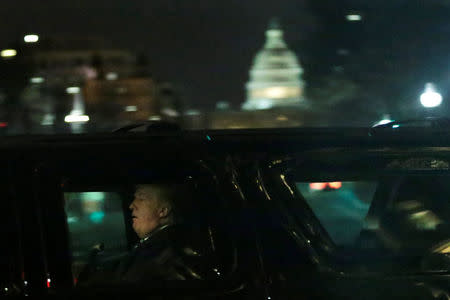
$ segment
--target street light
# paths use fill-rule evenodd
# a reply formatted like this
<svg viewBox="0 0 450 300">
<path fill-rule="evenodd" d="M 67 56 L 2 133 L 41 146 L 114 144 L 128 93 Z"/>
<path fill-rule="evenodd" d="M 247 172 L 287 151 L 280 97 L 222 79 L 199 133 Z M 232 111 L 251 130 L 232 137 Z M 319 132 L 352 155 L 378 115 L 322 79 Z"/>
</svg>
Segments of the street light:
<svg viewBox="0 0 450 300">
<path fill-rule="evenodd" d="M 80 93 L 80 88 L 75 86 L 71 87 L 66 88 L 66 92 L 69 94 L 76 94 Z"/>
<path fill-rule="evenodd" d="M 14 49 L 5 49 L 0 52 L 0 56 L 4 58 L 8 58 L 13 57 L 17 55 L 17 51 Z"/>
<path fill-rule="evenodd" d="M 348 21 L 353 22 L 357 21 L 361 21 L 362 20 L 362 16 L 359 14 L 350 14 L 346 15 L 347 22 Z"/>
<path fill-rule="evenodd" d="M 67 123 L 84 123 L 90 121 L 89 116 L 86 115 L 74 114 L 71 113 L 71 114 L 65 116 L 65 117 L 64 121 Z"/>
<path fill-rule="evenodd" d="M 442 98 L 441 94 L 437 92 L 433 84 L 431 83 L 426 83 L 424 92 L 421 94 L 420 99 L 421 104 L 425 107 L 430 108 L 439 106 L 442 102 Z"/>
<path fill-rule="evenodd" d="M 39 41 L 39 36 L 35 34 L 27 34 L 29 35 L 25 35 L 24 38 L 25 43 L 35 43 Z"/>
<path fill-rule="evenodd" d="M 64 119 L 65 123 L 71 123 L 72 132 L 76 133 L 81 132 L 83 128 L 82 125 L 90 120 L 89 116 L 84 113 L 85 112 L 84 105 L 84 101 L 80 92 L 80 88 L 75 86 L 73 87 L 68 87 L 66 90 L 68 94 L 73 94 L 73 107 L 70 114 L 66 115 Z"/>
<path fill-rule="evenodd" d="M 30 80 L 31 83 L 35 84 L 39 84 L 44 82 L 46 80 L 42 77 L 32 77 Z"/>
<path fill-rule="evenodd" d="M 130 106 L 126 106 L 125 109 L 126 112 L 136 112 L 137 110 L 137 106 L 133 105 L 128 105 Z"/>
<path fill-rule="evenodd" d="M 111 81 L 112 80 L 117 80 L 118 78 L 118 74 L 114 72 L 110 72 L 106 74 L 106 79 Z"/>
</svg>

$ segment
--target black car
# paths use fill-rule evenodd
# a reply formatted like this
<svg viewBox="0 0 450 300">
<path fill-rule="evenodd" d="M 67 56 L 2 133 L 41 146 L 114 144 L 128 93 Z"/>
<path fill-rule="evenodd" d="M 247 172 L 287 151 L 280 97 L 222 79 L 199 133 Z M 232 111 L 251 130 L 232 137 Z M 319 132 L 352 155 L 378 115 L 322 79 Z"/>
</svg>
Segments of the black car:
<svg viewBox="0 0 450 300">
<path fill-rule="evenodd" d="M 367 129 L 295 129 L 187 132 L 176 130 L 146 133 L 117 132 L 113 134 L 22 138 L 18 137 L 5 138 L 0 143 L 2 174 L 2 202 L 1 292 L 5 295 L 55 295 L 71 297 L 99 296 L 126 297 L 142 293 L 149 298 L 321 299 L 447 299 L 450 294 L 450 184 L 450 134 L 440 130 L 439 135 L 424 131 L 375 134 Z M 190 188 L 180 205 L 187 231 L 181 230 L 177 238 L 199 253 L 192 262 L 194 268 L 201 264 L 204 280 L 182 281 L 157 281 L 142 285 L 110 285 L 86 286 L 79 285 L 80 275 L 86 267 L 101 268 L 130 250 L 137 241 L 131 226 L 131 216 L 128 210 L 135 184 L 154 182 L 182 183 Z M 341 182 L 340 188 L 323 191 L 310 189 L 310 184 L 317 182 Z"/>
</svg>

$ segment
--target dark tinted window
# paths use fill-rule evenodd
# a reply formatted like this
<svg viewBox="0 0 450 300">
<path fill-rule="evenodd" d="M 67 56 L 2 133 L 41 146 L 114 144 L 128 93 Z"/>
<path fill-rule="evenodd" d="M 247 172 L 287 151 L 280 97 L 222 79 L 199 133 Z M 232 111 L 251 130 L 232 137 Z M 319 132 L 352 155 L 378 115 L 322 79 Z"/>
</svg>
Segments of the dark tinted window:
<svg viewBox="0 0 450 300">
<path fill-rule="evenodd" d="M 106 256 L 114 256 L 119 255 L 127 250 L 127 240 L 123 208 L 121 203 L 126 199 L 122 199 L 120 194 L 112 192 L 98 191 L 94 192 L 64 192 L 65 208 L 70 237 L 70 248 L 72 256 L 72 271 L 75 279 L 81 270 L 87 263 L 94 246 L 102 242 Z"/>
<path fill-rule="evenodd" d="M 342 182 L 339 181 L 335 182 L 317 182 L 297 183 L 296 186 L 326 230 L 335 243 L 339 245 L 350 245 L 354 244 L 364 226 L 364 222 L 372 202 L 376 187 L 376 182 L 360 181 L 362 182 L 350 181 Z"/>
<path fill-rule="evenodd" d="M 450 176 L 444 175 L 410 175 L 390 176 L 364 179 L 363 174 L 359 180 L 346 181 L 344 175 L 338 185 L 339 176 L 333 176 L 333 182 L 302 182 L 298 180 L 296 184 L 300 197 L 303 198 L 337 247 L 336 254 L 341 253 L 347 262 L 362 262 L 370 264 L 375 268 L 381 268 L 390 266 L 427 269 L 446 268 L 450 266 L 443 258 L 450 252 L 449 242 L 450 234 L 450 190 L 449 186 Z"/>
</svg>

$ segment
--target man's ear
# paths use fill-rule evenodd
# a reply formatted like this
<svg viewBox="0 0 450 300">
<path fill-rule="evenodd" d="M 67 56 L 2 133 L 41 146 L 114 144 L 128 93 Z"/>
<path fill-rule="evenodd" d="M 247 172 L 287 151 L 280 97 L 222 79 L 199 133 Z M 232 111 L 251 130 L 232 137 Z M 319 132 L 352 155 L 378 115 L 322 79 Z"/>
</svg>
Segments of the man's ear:
<svg viewBox="0 0 450 300">
<path fill-rule="evenodd" d="M 167 207 L 162 207 L 161 209 L 160 207 L 159 216 L 160 218 L 164 218 L 168 216 L 170 211 L 169 210 Z"/>
</svg>

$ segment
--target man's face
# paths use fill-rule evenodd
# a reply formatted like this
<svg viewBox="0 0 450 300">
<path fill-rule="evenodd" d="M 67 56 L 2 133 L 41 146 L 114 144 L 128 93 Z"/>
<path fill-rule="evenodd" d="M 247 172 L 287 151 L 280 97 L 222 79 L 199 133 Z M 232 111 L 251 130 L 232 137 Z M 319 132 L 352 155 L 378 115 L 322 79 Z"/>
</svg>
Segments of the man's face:
<svg viewBox="0 0 450 300">
<path fill-rule="evenodd" d="M 132 214 L 132 226 L 137 235 L 141 238 L 145 237 L 153 231 L 156 227 L 160 225 L 161 218 L 163 217 L 163 212 L 159 206 L 158 201 L 155 197 L 153 193 L 148 189 L 138 189 L 135 193 L 133 202 L 130 204 L 129 208 Z"/>
</svg>

